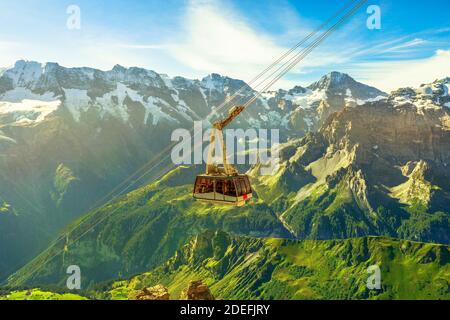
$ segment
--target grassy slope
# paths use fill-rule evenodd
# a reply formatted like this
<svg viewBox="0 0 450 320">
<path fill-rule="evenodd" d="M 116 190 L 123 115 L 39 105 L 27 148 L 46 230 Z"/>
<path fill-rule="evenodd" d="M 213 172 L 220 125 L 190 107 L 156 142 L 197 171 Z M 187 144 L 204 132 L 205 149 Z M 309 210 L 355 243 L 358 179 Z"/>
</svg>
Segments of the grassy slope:
<svg viewBox="0 0 450 320">
<path fill-rule="evenodd" d="M 0 300 L 86 300 L 88 299 L 77 294 L 68 293 L 64 293 L 60 294 L 46 291 L 43 291 L 39 289 L 31 289 L 33 290 L 15 291 L 3 296 L 0 296 Z"/>
<path fill-rule="evenodd" d="M 59 254 L 43 267 L 40 267 L 47 258 L 54 255 L 64 247 L 64 240 L 26 266 L 10 278 L 9 285 L 14 286 L 20 285 L 63 284 L 66 277 L 65 268 L 71 264 L 77 264 L 82 268 L 87 287 L 100 282 L 128 277 L 151 269 L 167 259 L 193 236 L 206 230 L 223 230 L 232 234 L 256 237 L 291 237 L 289 230 L 300 238 L 321 239 L 359 237 L 370 235 L 398 236 L 401 216 L 394 210 L 388 215 L 381 211 L 370 213 L 363 210 L 346 184 L 345 180 L 337 179 L 337 183 L 330 186 L 311 184 L 307 173 L 303 172 L 299 176 L 283 173 L 288 180 L 277 177 L 268 177 L 269 181 L 255 181 L 254 187 L 258 196 L 253 201 L 253 205 L 240 208 L 221 206 L 214 206 L 194 201 L 191 195 L 191 185 L 185 185 L 186 181 L 194 181 L 195 172 L 185 168 L 178 168 L 168 174 L 160 181 L 138 189 L 95 211 L 91 212 L 74 222 L 66 231 L 69 235 L 69 240 L 76 239 L 97 221 L 101 222 L 97 227 L 87 233 L 64 254 Z M 423 234 L 427 235 L 426 240 L 432 237 L 432 230 L 438 229 L 448 221 L 448 217 L 444 215 L 436 228 L 431 228 L 424 216 L 423 210 L 407 218 L 407 222 L 415 216 L 420 216 L 417 222 L 411 224 L 400 236 L 410 238 Z M 312 185 L 313 189 L 301 201 L 297 201 L 298 193 L 288 191 L 294 183 Z M 262 190 L 273 190 L 274 199 L 270 202 Z M 438 219 L 440 215 L 434 215 L 432 219 Z M 80 227 L 73 231 L 72 227 Z"/>
<path fill-rule="evenodd" d="M 216 298 L 223 299 L 450 299 L 449 285 L 450 273 L 449 247 L 444 245 L 427 244 L 409 241 L 378 237 L 359 238 L 344 240 L 309 240 L 297 241 L 278 239 L 257 239 L 245 237 L 232 237 L 223 233 L 210 233 L 198 236 L 167 262 L 151 272 L 133 278 L 129 281 L 122 281 L 114 284 L 110 294 L 112 299 L 125 299 L 131 290 L 162 283 L 168 287 L 172 298 L 178 298 L 182 289 L 186 287 L 190 280 L 203 279 L 210 287 Z M 382 290 L 369 290 L 365 287 L 368 276 L 367 267 L 375 264 L 381 267 Z"/>
<path fill-rule="evenodd" d="M 384 190 L 385 186 L 373 185 L 369 182 L 364 170 L 349 164 L 344 156 L 340 155 L 325 160 L 319 159 L 306 167 L 298 163 L 283 164 L 275 176 L 260 176 L 256 175 L 252 182 L 255 191 L 260 197 L 260 201 L 269 204 L 293 235 L 301 239 L 340 239 L 373 235 L 410 239 L 423 242 L 449 243 L 450 214 L 448 210 L 449 201 L 445 192 L 434 197 L 443 203 L 438 211 L 433 205 L 419 200 L 423 193 L 420 188 L 417 190 L 413 188 L 408 189 L 409 199 L 401 201 Z M 414 177 L 416 185 L 428 184 L 430 188 L 437 188 L 421 178 Z"/>
<path fill-rule="evenodd" d="M 285 237 L 290 236 L 272 210 L 266 205 L 261 203 L 241 208 L 225 206 L 215 206 L 194 201 L 191 194 L 191 185 L 180 185 L 180 181 L 194 181 L 194 176 L 191 170 L 180 168 L 168 174 L 163 180 L 134 191 L 118 199 L 111 204 L 89 213 L 76 221 L 62 233 L 69 233 L 69 242 L 84 234 L 81 240 L 70 246 L 68 252 L 58 254 L 64 247 L 65 239 L 30 263 L 9 279 L 9 286 L 19 286 L 24 284 L 37 285 L 52 283 L 64 284 L 66 276 L 65 269 L 72 264 L 79 265 L 83 271 L 86 287 L 96 282 L 125 277 L 148 270 L 169 258 L 181 246 L 193 236 L 205 230 L 223 230 L 237 234 L 265 237 Z M 88 228 L 98 221 L 102 222 L 87 233 Z M 57 256 L 44 265 L 46 259 L 56 255 Z M 73 227 L 79 227 L 73 232 Z"/>
</svg>

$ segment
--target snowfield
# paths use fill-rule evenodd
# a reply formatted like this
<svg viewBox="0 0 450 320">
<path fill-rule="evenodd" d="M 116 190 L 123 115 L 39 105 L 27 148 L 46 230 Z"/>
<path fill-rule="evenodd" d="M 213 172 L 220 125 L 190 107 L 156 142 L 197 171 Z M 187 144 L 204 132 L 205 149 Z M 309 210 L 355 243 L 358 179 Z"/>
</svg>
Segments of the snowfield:
<svg viewBox="0 0 450 320">
<path fill-rule="evenodd" d="M 34 124 L 42 121 L 50 114 L 57 110 L 61 104 L 61 100 L 52 93 L 47 93 L 40 95 L 33 93 L 28 89 L 20 87 L 14 89 L 9 91 L 0 96 L 0 115 L 6 115 L 10 116 L 13 122 L 20 124 Z"/>
</svg>

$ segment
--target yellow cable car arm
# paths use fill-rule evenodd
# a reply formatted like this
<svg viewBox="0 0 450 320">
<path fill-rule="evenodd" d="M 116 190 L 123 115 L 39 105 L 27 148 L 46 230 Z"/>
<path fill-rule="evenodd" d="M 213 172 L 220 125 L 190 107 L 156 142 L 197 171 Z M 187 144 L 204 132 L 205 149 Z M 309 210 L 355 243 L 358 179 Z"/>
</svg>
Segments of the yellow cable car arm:
<svg viewBox="0 0 450 320">
<path fill-rule="evenodd" d="M 234 106 L 229 112 L 228 116 L 224 119 L 217 121 L 213 123 L 214 130 L 212 130 L 210 140 L 210 146 L 207 163 L 206 170 L 206 174 L 220 174 L 220 170 L 217 166 L 212 163 L 213 153 L 214 153 L 215 145 L 216 134 L 215 130 L 217 130 L 217 135 L 219 139 L 219 142 L 222 148 L 223 163 L 224 167 L 223 170 L 226 175 L 237 175 L 238 171 L 232 166 L 228 163 L 227 158 L 227 154 L 222 131 L 229 124 L 246 108 L 243 106 Z"/>
<path fill-rule="evenodd" d="M 228 116 L 224 119 L 217 121 L 213 123 L 213 127 L 219 130 L 222 130 L 235 119 L 238 115 L 244 111 L 245 107 L 243 106 L 234 106 L 229 112 Z"/>
</svg>

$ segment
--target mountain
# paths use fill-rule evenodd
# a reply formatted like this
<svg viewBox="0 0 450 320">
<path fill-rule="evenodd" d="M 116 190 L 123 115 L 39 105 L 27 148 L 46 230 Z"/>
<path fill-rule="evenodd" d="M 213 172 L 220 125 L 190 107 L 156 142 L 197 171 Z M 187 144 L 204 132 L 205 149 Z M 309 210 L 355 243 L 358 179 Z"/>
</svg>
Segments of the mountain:
<svg viewBox="0 0 450 320">
<path fill-rule="evenodd" d="M 408 88 L 395 91 L 387 99 L 368 103 L 354 108 L 345 108 L 329 117 L 319 130 L 299 140 L 294 140 L 284 145 L 281 151 L 282 158 L 279 172 L 273 177 L 260 177 L 255 173 L 255 189 L 259 196 L 273 208 L 278 208 L 277 214 L 295 237 L 321 239 L 357 237 L 368 235 L 384 235 L 431 242 L 449 243 L 450 171 L 448 164 L 450 160 L 450 116 L 448 88 L 449 77 L 416 89 Z"/>
<path fill-rule="evenodd" d="M 191 128 L 193 121 L 206 118 L 204 127 L 210 127 L 210 122 L 218 117 L 216 107 L 243 86 L 236 102 L 246 102 L 255 92 L 242 81 L 213 73 L 200 80 L 172 77 L 142 68 L 125 68 L 118 65 L 108 71 L 86 68 L 67 68 L 54 63 L 41 63 L 30 61 L 17 61 L 14 67 L 0 73 L 0 279 L 14 271 L 47 246 L 60 229 L 84 213 L 106 201 L 110 191 L 149 161 L 170 143 L 171 133 L 178 128 Z M 340 111 L 345 104 L 332 103 L 327 94 L 335 91 L 334 86 L 346 86 L 338 83 L 330 83 L 329 90 L 311 88 L 305 94 L 306 104 L 300 99 L 293 101 L 289 95 L 280 93 L 276 98 L 259 98 L 231 127 L 246 127 L 279 128 L 281 141 L 304 136 L 309 131 L 314 131 L 325 114 L 320 112 L 327 104 Z M 348 79 L 349 91 L 359 94 L 353 98 L 352 93 L 344 99 L 370 99 L 378 92 Z M 118 193 L 125 193 L 151 181 L 155 172 L 168 164 L 162 160 L 145 179 Z M 299 88 L 290 90 L 293 95 Z"/>
<path fill-rule="evenodd" d="M 382 100 L 387 98 L 387 94 L 377 89 L 358 82 L 353 79 L 349 75 L 337 72 L 331 72 L 330 74 L 324 75 L 321 79 L 305 88 L 300 86 L 296 86 L 290 90 L 282 90 L 267 92 L 263 95 L 268 99 L 269 106 L 278 104 L 282 109 L 289 112 L 290 125 L 291 124 L 304 134 L 317 130 L 332 113 L 340 111 L 346 106 L 352 107 L 369 102 Z"/>
<path fill-rule="evenodd" d="M 202 171 L 201 167 L 179 167 L 161 179 L 128 194 L 99 209 L 91 211 L 61 232 L 68 240 L 82 238 L 69 247 L 69 251 L 58 255 L 65 246 L 65 238 L 9 278 L 10 285 L 50 283 L 61 283 L 65 277 L 64 268 L 65 264 L 78 264 L 84 269 L 84 276 L 90 284 L 142 272 L 153 268 L 169 257 L 191 237 L 206 230 L 224 230 L 232 234 L 256 237 L 277 237 L 297 239 L 337 239 L 373 236 L 386 236 L 413 240 L 448 244 L 450 190 L 449 179 L 450 142 L 448 96 L 448 78 L 414 89 L 403 89 L 393 92 L 388 98 L 354 106 L 348 106 L 328 118 L 319 130 L 299 139 L 293 139 L 280 146 L 281 164 L 278 172 L 270 176 L 259 176 L 259 164 L 249 171 L 254 189 L 254 201 L 244 208 L 222 207 L 195 202 L 192 198 L 192 183 L 196 174 Z M 43 265 L 46 260 L 54 254 L 58 257 Z"/>
<path fill-rule="evenodd" d="M 170 259 L 153 270 L 126 281 L 115 282 L 106 296 L 115 299 L 126 299 L 130 292 L 161 283 L 168 287 L 171 297 L 177 298 L 191 280 L 200 279 L 206 281 L 216 299 L 391 299 L 449 299 L 448 282 L 448 274 L 450 266 L 450 251 L 448 246 L 421 243 L 387 238 L 367 237 L 344 240 L 312 241 L 296 241 L 281 239 L 258 239 L 246 237 L 234 237 L 222 232 L 208 232 L 197 236 L 175 253 Z M 381 290 L 369 290 L 366 285 L 369 276 L 368 267 L 378 265 L 381 273 Z"/>
<path fill-rule="evenodd" d="M 276 237 L 283 238 L 290 237 L 289 233 L 278 219 L 273 210 L 264 203 L 258 203 L 250 207 L 238 208 L 230 206 L 216 206 L 194 201 L 192 197 L 192 184 L 199 169 L 184 167 L 179 167 L 165 176 L 160 180 L 136 190 L 115 200 L 110 204 L 88 213 L 61 231 L 68 236 L 68 251 L 62 251 L 66 243 L 66 239 L 58 242 L 9 278 L 9 285 L 15 287 L 25 284 L 36 285 L 53 283 L 64 284 L 66 265 L 77 264 L 83 271 L 83 280 L 87 287 L 99 282 L 132 275 L 152 268 L 166 260 L 182 245 L 195 235 L 206 230 L 222 230 L 237 234 L 258 237 Z M 71 241 L 81 236 L 80 240 L 71 245 Z M 52 255 L 57 258 L 48 260 Z"/>
<path fill-rule="evenodd" d="M 216 299 L 363 299 L 450 299 L 448 287 L 448 274 L 450 270 L 450 248 L 446 245 L 431 244 L 381 237 L 367 237 L 342 240 L 294 240 L 267 238 L 237 237 L 221 231 L 208 231 L 197 235 L 188 241 L 175 252 L 173 256 L 152 269 L 126 280 L 118 280 L 98 285 L 88 290 L 83 290 L 83 295 L 96 299 L 126 300 L 147 288 L 166 288 L 163 293 L 173 299 L 180 299 L 183 291 L 193 281 L 205 281 Z M 54 294 L 43 289 L 9 292 L 3 294 L 3 299 L 86 299 L 72 294 Z M 380 271 L 380 289 L 368 289 L 367 284 L 373 271 L 367 272 L 376 265 Z"/>
</svg>

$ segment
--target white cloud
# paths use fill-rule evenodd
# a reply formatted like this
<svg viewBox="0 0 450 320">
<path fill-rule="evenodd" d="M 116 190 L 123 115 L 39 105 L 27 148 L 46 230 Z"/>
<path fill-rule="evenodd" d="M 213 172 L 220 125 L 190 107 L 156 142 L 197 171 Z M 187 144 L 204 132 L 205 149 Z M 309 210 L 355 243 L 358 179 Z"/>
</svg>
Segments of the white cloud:
<svg viewBox="0 0 450 320">
<path fill-rule="evenodd" d="M 405 42 L 395 46 L 393 46 L 382 51 L 381 52 L 381 53 L 388 52 L 397 52 L 401 51 L 405 49 L 409 49 L 409 48 L 425 44 L 427 42 L 424 40 L 419 38 L 415 38 L 415 39 Z"/>
<path fill-rule="evenodd" d="M 356 65 L 353 74 L 358 77 L 364 80 L 365 83 L 369 84 L 388 92 L 398 88 L 407 86 L 416 87 L 424 83 L 428 83 L 437 79 L 441 79 L 449 76 L 448 66 L 450 66 L 450 50 L 437 50 L 435 54 L 429 58 L 412 60 L 376 62 L 372 62 Z"/>
<path fill-rule="evenodd" d="M 184 31 L 185 37 L 180 44 L 169 45 L 169 51 L 177 60 L 197 71 L 205 74 L 215 72 L 243 79 L 247 81 L 285 52 L 285 48 L 278 46 L 272 39 L 254 30 L 246 23 L 245 19 L 230 9 L 218 8 L 213 2 L 201 3 L 191 1 L 184 20 Z"/>
<path fill-rule="evenodd" d="M 258 30 L 244 17 L 230 7 L 216 1 L 191 1 L 182 22 L 182 29 L 183 38 L 181 42 L 166 45 L 171 55 L 182 64 L 191 68 L 198 74 L 207 74 L 213 72 L 248 81 L 265 69 L 289 49 L 280 45 L 266 33 Z M 290 74 L 301 75 L 304 68 L 310 68 L 332 64 L 345 63 L 350 57 L 348 50 L 328 50 L 324 47 L 317 49 L 292 70 Z M 292 16 L 282 24 L 292 23 L 295 28 L 295 34 L 288 32 L 290 41 L 293 45 L 311 31 L 311 27 L 298 18 L 294 20 Z M 293 80 L 289 80 L 284 77 L 273 85 L 272 89 L 281 87 L 290 88 L 300 82 Z M 277 34 L 277 40 L 283 38 L 285 42 L 288 34 Z M 292 10 L 291 14 L 298 17 L 298 13 Z M 284 13 L 289 12 L 289 8 L 284 8 Z M 260 90 L 262 86 L 254 88 Z"/>
</svg>

